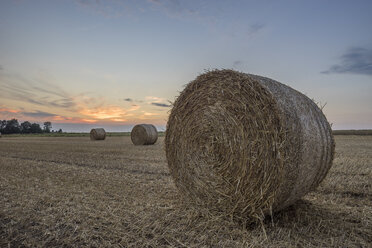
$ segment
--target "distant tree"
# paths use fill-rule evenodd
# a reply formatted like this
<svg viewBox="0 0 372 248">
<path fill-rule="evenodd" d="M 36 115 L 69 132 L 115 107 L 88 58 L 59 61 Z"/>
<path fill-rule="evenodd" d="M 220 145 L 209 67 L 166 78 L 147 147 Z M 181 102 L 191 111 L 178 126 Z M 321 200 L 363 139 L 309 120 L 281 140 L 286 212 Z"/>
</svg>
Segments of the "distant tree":
<svg viewBox="0 0 372 248">
<path fill-rule="evenodd" d="M 47 121 L 48 122 L 44 122 L 44 126 L 43 131 L 47 133 L 50 133 L 50 131 L 52 127 L 52 126 L 51 122 Z"/>
<path fill-rule="evenodd" d="M 5 134 L 20 133 L 21 129 L 17 119 L 12 119 L 7 121 L 6 120 L 6 124 L 4 129 L 3 132 Z"/>
<path fill-rule="evenodd" d="M 10 120 L 0 120 L 0 132 L 3 134 L 25 133 L 42 133 L 43 131 L 38 123 L 32 123 L 32 125 L 29 121 L 25 121 L 22 123 L 20 125 L 17 119 L 12 119 Z M 45 132 L 50 132 L 51 127 L 51 123 L 49 122 L 45 122 L 44 124 L 44 128 Z M 61 132 L 63 131 L 60 128 Z"/>
<path fill-rule="evenodd" d="M 21 123 L 21 132 L 24 133 L 31 133 L 31 128 L 32 124 L 28 121 L 24 121 L 26 122 Z"/>
<path fill-rule="evenodd" d="M 0 132 L 3 133 L 4 133 L 4 130 L 6 126 L 7 121 L 5 120 L 1 120 L 0 123 Z"/>
<path fill-rule="evenodd" d="M 62 133 L 63 132 L 61 128 L 58 130 L 58 133 Z"/>
<path fill-rule="evenodd" d="M 40 126 L 40 125 L 36 123 L 32 123 L 31 126 L 31 133 L 42 133 L 43 131 Z"/>
</svg>

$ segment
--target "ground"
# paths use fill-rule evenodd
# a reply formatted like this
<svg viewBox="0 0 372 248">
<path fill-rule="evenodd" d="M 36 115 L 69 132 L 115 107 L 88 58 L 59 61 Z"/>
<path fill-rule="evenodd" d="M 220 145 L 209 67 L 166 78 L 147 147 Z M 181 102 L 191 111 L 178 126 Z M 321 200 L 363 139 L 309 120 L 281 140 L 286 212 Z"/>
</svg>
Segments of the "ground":
<svg viewBox="0 0 372 248">
<path fill-rule="evenodd" d="M 179 194 L 169 174 L 165 157 L 163 136 L 153 146 L 135 146 L 131 144 L 130 137 L 108 137 L 103 141 L 90 141 L 88 137 L 1 137 L 0 145 L 0 247 L 39 246 L 152 247 L 372 247 L 372 136 L 336 135 L 336 155 L 333 166 L 326 178 L 315 192 L 310 193 L 293 206 L 268 218 L 264 222 L 247 226 L 225 217 L 212 216 L 191 206 Z"/>
</svg>

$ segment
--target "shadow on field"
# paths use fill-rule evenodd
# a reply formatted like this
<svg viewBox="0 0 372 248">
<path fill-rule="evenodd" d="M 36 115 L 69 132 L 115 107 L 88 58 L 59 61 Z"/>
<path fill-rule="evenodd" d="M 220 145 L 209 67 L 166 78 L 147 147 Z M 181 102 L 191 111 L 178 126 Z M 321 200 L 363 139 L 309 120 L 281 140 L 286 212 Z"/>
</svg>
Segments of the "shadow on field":
<svg viewBox="0 0 372 248">
<path fill-rule="evenodd" d="M 368 223 L 363 223 L 364 219 L 362 210 L 359 214 L 345 208 L 340 208 L 336 205 L 329 205 L 329 209 L 322 205 L 318 205 L 306 200 L 299 200 L 293 205 L 279 212 L 274 214 L 272 219 L 268 217 L 265 221 L 265 227 L 269 230 L 273 230 L 279 227 L 283 230 L 287 230 L 289 236 L 291 232 L 296 233 L 296 238 L 302 239 L 313 245 L 320 245 L 319 240 L 323 241 L 325 246 L 335 246 L 342 245 L 343 241 L 350 243 L 350 239 L 354 241 L 354 245 L 358 246 L 358 244 L 372 243 L 372 231 L 368 229 Z"/>
</svg>

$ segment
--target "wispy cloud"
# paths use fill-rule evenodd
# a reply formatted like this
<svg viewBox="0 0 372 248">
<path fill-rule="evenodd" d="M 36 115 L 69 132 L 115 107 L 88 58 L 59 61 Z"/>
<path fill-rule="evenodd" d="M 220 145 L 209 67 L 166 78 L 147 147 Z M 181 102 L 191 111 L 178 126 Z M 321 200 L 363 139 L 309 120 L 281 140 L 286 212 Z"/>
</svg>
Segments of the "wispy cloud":
<svg viewBox="0 0 372 248">
<path fill-rule="evenodd" d="M 33 79 L 26 79 L 21 76 L 7 73 L 0 74 L 0 86 L 2 90 L 0 92 L 0 96 L 5 99 L 10 99 L 42 106 L 51 107 L 66 108 L 70 108 L 75 105 L 72 97 L 57 86 L 45 82 L 41 79 L 37 80 Z"/>
<path fill-rule="evenodd" d="M 153 96 L 146 96 L 145 98 L 145 103 L 147 103 L 147 104 L 159 107 L 171 107 L 171 105 L 167 99 L 159 97 Z M 144 101 L 142 100 L 135 100 L 132 98 L 125 98 L 124 101 L 132 103 L 143 103 Z M 133 111 L 138 109 L 141 107 L 137 104 L 132 104 L 130 110 Z"/>
<path fill-rule="evenodd" d="M 143 13 L 152 13 L 157 12 L 171 19 L 196 23 L 209 31 L 223 36 L 234 37 L 252 38 L 256 36 L 266 27 L 266 24 L 259 22 L 253 22 L 247 26 L 246 22 L 241 20 L 235 21 L 233 19 L 227 20 L 226 17 L 226 13 L 223 9 L 219 8 L 219 4 L 212 1 L 202 0 L 191 0 L 187 1 L 175 0 L 139 0 L 135 1 L 119 0 L 107 0 L 103 1 L 97 0 L 75 0 L 79 7 L 90 12 L 109 18 L 118 18 L 123 17 L 136 19 L 143 15 Z"/>
<path fill-rule="evenodd" d="M 372 50 L 360 47 L 355 47 L 347 50 L 340 58 L 340 62 L 332 66 L 327 70 L 320 73 L 327 74 L 344 73 L 355 74 L 368 75 L 372 75 Z"/>
<path fill-rule="evenodd" d="M 35 111 L 29 111 L 29 112 L 18 110 L 2 107 L 0 110 L 0 119 L 10 119 L 14 118 L 22 121 L 27 120 L 35 122 L 51 121 L 57 123 L 95 123 L 100 122 L 104 123 L 115 122 L 123 122 L 127 121 L 122 115 L 114 112 L 113 113 L 108 109 L 103 110 L 99 110 L 93 109 L 87 110 L 86 109 L 87 113 L 81 117 L 71 116 L 65 116 L 47 112 L 37 110 Z"/>
<path fill-rule="evenodd" d="M 28 112 L 17 109 L 13 109 L 5 107 L 1 107 L 0 110 L 0 119 L 13 119 L 13 118 L 21 120 L 27 120 L 39 122 L 41 121 L 50 120 L 54 119 L 57 115 L 51 113 L 40 111 L 32 111 Z"/>
<path fill-rule="evenodd" d="M 52 118 L 52 121 L 54 121 L 58 123 L 96 123 L 97 121 L 97 120 L 85 118 L 75 117 L 71 117 L 59 116 L 57 115 Z"/>
<path fill-rule="evenodd" d="M 148 2 L 155 5 L 156 6 L 161 8 L 165 13 L 171 17 L 193 16 L 198 15 L 198 10 L 200 9 L 202 1 L 195 2 L 191 1 L 166 0 L 148 0 Z"/>
<path fill-rule="evenodd" d="M 247 36 L 252 37 L 256 35 L 263 30 L 266 26 L 266 24 L 262 23 L 254 23 L 248 26 Z"/>
<path fill-rule="evenodd" d="M 171 107 L 170 101 L 167 100 L 167 99 L 159 97 L 153 96 L 148 96 L 145 98 L 148 104 L 159 107 Z"/>
<path fill-rule="evenodd" d="M 157 4 L 161 4 L 161 1 L 159 0 L 148 0 L 149 3 Z"/>
<path fill-rule="evenodd" d="M 203 1 L 189 1 L 167 0 L 140 0 L 136 1 L 116 0 L 107 0 L 103 1 L 95 0 L 76 0 L 77 5 L 81 8 L 91 12 L 102 16 L 108 18 L 118 18 L 124 16 L 135 16 L 136 13 L 140 12 L 159 11 L 164 13 L 170 17 L 178 18 L 193 15 L 194 17 L 197 13 L 198 8 Z"/>
<path fill-rule="evenodd" d="M 40 111 L 36 111 L 34 112 L 21 112 L 21 114 L 25 115 L 23 116 L 35 117 L 33 118 L 38 118 L 53 117 L 57 115 L 51 113 Z"/>
<path fill-rule="evenodd" d="M 6 73 L 0 74 L 0 98 L 6 100 L 2 103 L 11 102 L 17 102 L 23 106 L 27 106 L 25 110 L 14 110 L 8 107 L 7 108 L 0 106 L 0 115 L 6 118 L 10 118 L 29 119 L 34 121 L 43 120 L 47 118 L 57 122 L 67 122 L 76 123 L 80 122 L 89 123 L 100 121 L 105 122 L 123 122 L 127 121 L 127 117 L 130 113 L 134 119 L 142 113 L 136 111 L 142 107 L 136 104 L 131 104 L 131 106 L 124 107 L 109 103 L 104 97 L 91 96 L 84 94 L 73 95 L 66 92 L 52 83 L 47 81 L 47 79 L 39 78 L 39 80 L 33 79 L 26 79 L 22 76 Z M 133 99 L 127 97 L 126 101 L 132 103 Z"/>
<path fill-rule="evenodd" d="M 145 98 L 148 102 L 149 103 L 151 104 L 151 102 L 159 103 L 163 103 L 168 101 L 164 98 L 153 96 L 146 96 Z"/>
<path fill-rule="evenodd" d="M 143 114 L 139 115 L 138 119 L 143 120 L 152 120 L 158 116 L 160 115 L 157 113 L 150 112 L 146 111 L 142 111 L 142 113 Z"/>
<path fill-rule="evenodd" d="M 130 112 L 135 111 L 141 108 L 140 106 L 136 104 L 132 104 L 131 107 L 126 111 Z"/>
<path fill-rule="evenodd" d="M 171 105 L 169 104 L 160 103 L 152 102 L 151 104 L 155 106 L 162 107 L 171 107 Z"/>
<path fill-rule="evenodd" d="M 21 111 L 13 109 L 2 107 L 0 108 L 0 112 L 5 113 L 17 113 Z"/>
<path fill-rule="evenodd" d="M 142 115 L 147 116 L 155 116 L 160 114 L 148 112 L 144 112 L 144 114 Z"/>
<path fill-rule="evenodd" d="M 137 104 L 145 102 L 144 101 L 140 99 L 128 98 L 124 98 L 123 101 L 130 103 L 134 103 Z"/>
<path fill-rule="evenodd" d="M 92 108 L 84 108 L 79 110 L 79 113 L 85 116 L 100 120 L 109 119 L 118 119 L 123 118 L 126 114 L 127 112 L 123 109 L 117 106 L 104 106 L 106 107 Z"/>
<path fill-rule="evenodd" d="M 77 5 L 85 10 L 93 12 L 93 13 L 101 15 L 107 18 L 117 18 L 130 13 L 126 1 L 120 1 L 107 0 L 103 1 L 95 0 L 76 0 Z"/>
</svg>

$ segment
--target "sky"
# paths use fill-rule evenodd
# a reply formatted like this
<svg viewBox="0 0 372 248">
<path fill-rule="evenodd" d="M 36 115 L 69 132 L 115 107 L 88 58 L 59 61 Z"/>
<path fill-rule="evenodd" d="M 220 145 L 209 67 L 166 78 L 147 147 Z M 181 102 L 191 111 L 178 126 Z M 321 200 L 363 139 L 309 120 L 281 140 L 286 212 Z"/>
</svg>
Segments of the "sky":
<svg viewBox="0 0 372 248">
<path fill-rule="evenodd" d="M 372 129 L 372 1 L 315 0 L 311 1 L 262 1 L 151 0 L 67 0 L 53 1 L 1 0 L 0 5 L 0 119 L 16 118 L 21 122 L 26 120 L 39 123 L 51 120 L 53 129 L 61 128 L 65 131 L 88 132 L 94 127 L 103 127 L 108 131 L 128 131 L 137 123 L 154 123 L 160 130 L 164 130 L 171 105 L 187 83 L 191 81 L 206 70 L 215 69 L 230 69 L 265 76 L 286 84 L 313 99 L 321 106 L 333 129 Z"/>
</svg>

